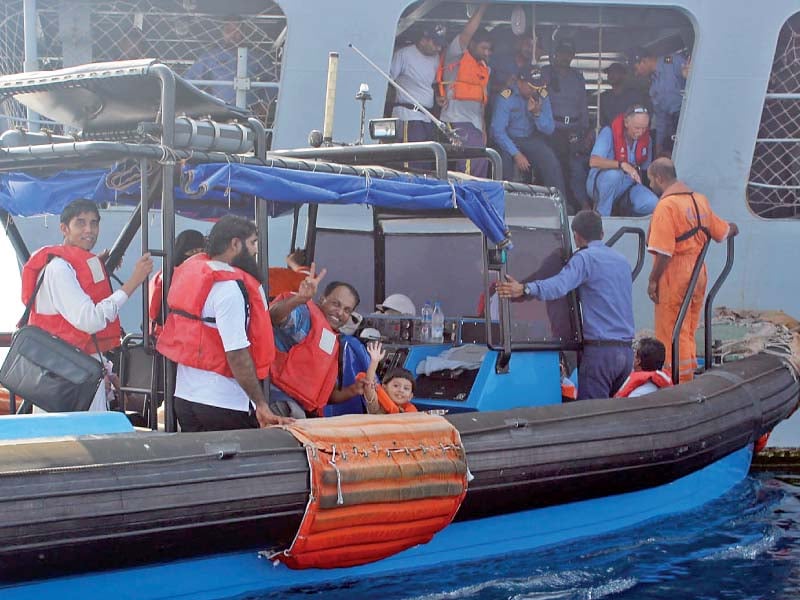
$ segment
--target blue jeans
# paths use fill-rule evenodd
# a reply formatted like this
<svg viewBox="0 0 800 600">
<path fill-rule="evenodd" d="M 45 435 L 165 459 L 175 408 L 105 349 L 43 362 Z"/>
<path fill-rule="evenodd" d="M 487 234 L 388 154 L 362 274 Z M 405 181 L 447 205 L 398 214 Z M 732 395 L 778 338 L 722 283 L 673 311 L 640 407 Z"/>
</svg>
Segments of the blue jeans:
<svg viewBox="0 0 800 600">
<path fill-rule="evenodd" d="M 618 169 L 610 169 L 604 170 L 592 169 L 586 182 L 586 190 L 596 206 L 597 212 L 604 216 L 610 216 L 615 203 L 630 186 L 630 198 L 633 214 L 637 216 L 651 215 L 658 201 L 658 197 L 648 188 L 641 184 L 636 184 L 630 176 Z"/>
<path fill-rule="evenodd" d="M 535 176 L 536 185 L 557 188 L 565 198 L 566 190 L 564 176 L 559 160 L 552 149 L 542 137 L 535 136 L 528 138 L 511 138 L 519 150 L 528 160 L 531 164 L 531 169 Z M 507 151 L 500 151 L 503 162 L 503 180 L 512 181 L 514 173 L 514 165 L 513 158 Z M 530 183 L 530 177 L 526 174 L 521 174 L 524 183 Z"/>
<path fill-rule="evenodd" d="M 584 347 L 580 364 L 578 370 L 578 400 L 610 398 L 618 391 L 633 369 L 633 350 L 631 344 L 621 345 L 591 345 L 587 343 Z"/>
</svg>

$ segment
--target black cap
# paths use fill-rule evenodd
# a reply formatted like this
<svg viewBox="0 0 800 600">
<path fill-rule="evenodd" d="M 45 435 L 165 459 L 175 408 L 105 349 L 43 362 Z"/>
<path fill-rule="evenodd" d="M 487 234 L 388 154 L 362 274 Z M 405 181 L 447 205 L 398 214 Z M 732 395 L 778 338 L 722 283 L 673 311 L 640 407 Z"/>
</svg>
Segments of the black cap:
<svg viewBox="0 0 800 600">
<path fill-rule="evenodd" d="M 421 37 L 425 37 L 431 40 L 438 45 L 444 47 L 446 44 L 446 29 L 444 25 L 438 24 L 433 25 L 428 25 L 422 30 Z"/>
<path fill-rule="evenodd" d="M 534 66 L 532 67 L 528 67 L 521 69 L 518 75 L 519 80 L 530 84 L 537 87 L 542 87 L 545 83 L 540 67 Z"/>
<path fill-rule="evenodd" d="M 645 58 L 654 56 L 653 52 L 649 51 L 642 47 L 638 47 L 631 50 L 627 53 L 629 65 L 635 65 L 642 61 Z"/>
<path fill-rule="evenodd" d="M 625 64 L 618 62 L 614 62 L 604 69 L 603 68 L 603 72 L 608 75 L 614 72 L 618 72 L 625 75 L 628 71 L 627 67 Z"/>
<path fill-rule="evenodd" d="M 573 41 L 568 39 L 564 39 L 557 43 L 555 48 L 555 52 L 564 51 L 570 52 L 574 55 L 576 51 L 575 45 Z"/>
</svg>

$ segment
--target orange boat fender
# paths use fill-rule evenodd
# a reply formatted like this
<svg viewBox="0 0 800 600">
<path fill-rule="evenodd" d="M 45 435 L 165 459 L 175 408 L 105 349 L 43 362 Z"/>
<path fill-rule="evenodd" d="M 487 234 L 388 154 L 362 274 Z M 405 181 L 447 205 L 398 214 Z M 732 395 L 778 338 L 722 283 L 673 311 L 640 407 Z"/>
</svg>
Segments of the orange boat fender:
<svg viewBox="0 0 800 600">
<path fill-rule="evenodd" d="M 348 415 L 331 418 L 299 421 L 283 427 L 305 446 L 310 470 L 310 494 L 305 513 L 293 542 L 286 550 L 263 554 L 294 569 L 348 567 L 376 561 L 430 540 L 434 534 L 451 523 L 465 496 L 470 475 L 467 466 L 465 452 L 458 430 L 442 417 L 419 412 L 393 415 Z"/>
</svg>

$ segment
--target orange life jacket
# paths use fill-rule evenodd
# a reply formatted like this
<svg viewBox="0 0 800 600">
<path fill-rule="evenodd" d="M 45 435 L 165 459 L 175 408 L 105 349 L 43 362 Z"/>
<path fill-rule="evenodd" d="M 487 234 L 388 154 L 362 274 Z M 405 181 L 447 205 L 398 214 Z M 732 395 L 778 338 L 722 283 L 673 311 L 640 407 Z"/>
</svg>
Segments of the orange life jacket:
<svg viewBox="0 0 800 600">
<path fill-rule="evenodd" d="M 659 388 L 671 387 L 673 384 L 671 377 L 661 370 L 654 371 L 634 371 L 625 381 L 620 389 L 613 397 L 628 397 L 634 390 L 648 382 L 652 382 Z"/>
<path fill-rule="evenodd" d="M 151 334 L 157 337 L 163 328 L 158 323 L 162 310 L 162 289 L 163 285 L 162 276 L 162 271 L 158 271 L 151 280 L 149 286 L 149 311 L 150 328 Z"/>
<path fill-rule="evenodd" d="M 306 305 L 310 313 L 311 327 L 305 338 L 291 347 L 288 352 L 277 352 L 275 360 L 270 371 L 272 383 L 298 402 L 306 411 L 319 413 L 328 402 L 329 398 L 335 387 L 338 371 L 338 362 L 339 344 L 337 335 L 332 329 L 323 313 L 313 301 L 309 301 Z M 277 297 L 276 301 L 284 300 L 289 294 Z"/>
<path fill-rule="evenodd" d="M 110 282 L 101 258 L 76 246 L 59 245 L 44 247 L 34 253 L 22 268 L 22 301 L 26 306 L 32 295 L 41 272 L 45 267 L 50 257 L 56 256 L 66 261 L 74 269 L 80 287 L 91 299 L 96 304 L 113 294 Z M 45 315 L 37 312 L 35 303 L 29 319 L 29 324 L 34 325 L 78 348 L 88 354 L 95 354 L 97 350 L 91 334 L 75 328 L 61 314 Z M 121 329 L 118 317 L 107 324 L 105 328 L 95 334 L 100 351 L 104 352 L 120 346 Z"/>
<path fill-rule="evenodd" d="M 573 401 L 577 400 L 577 388 L 573 382 L 566 377 L 562 376 L 561 381 L 561 389 L 562 401 Z"/>
<path fill-rule="evenodd" d="M 410 402 L 403 405 L 397 405 L 390 397 L 382 385 L 378 384 L 376 387 L 376 395 L 379 405 L 383 409 L 385 414 L 392 414 L 418 412 L 417 408 Z M 356 377 L 356 380 L 364 379 L 367 375 L 363 372 L 359 372 Z"/>
<path fill-rule="evenodd" d="M 436 77 L 439 87 L 439 95 L 445 98 L 447 88 L 452 86 L 453 92 L 452 99 L 459 100 L 480 102 L 485 105 L 488 101 L 487 88 L 489 80 L 490 70 L 485 62 L 476 60 L 467 49 L 458 61 L 445 64 L 445 52 L 442 53 Z"/>
<path fill-rule="evenodd" d="M 308 272 L 297 271 L 284 267 L 270 267 L 268 271 L 269 291 L 270 298 L 274 298 L 283 294 L 297 291 L 300 285 L 308 275 Z"/>
<path fill-rule="evenodd" d="M 163 330 L 159 336 L 156 348 L 160 353 L 173 361 L 190 367 L 218 373 L 227 377 L 233 377 L 218 330 L 206 323 L 202 317 L 202 310 L 214 283 L 225 281 L 237 281 L 244 286 L 248 316 L 246 328 L 250 344 L 249 349 L 258 378 L 265 378 L 275 357 L 274 337 L 271 323 L 260 284 L 255 278 L 238 268 L 210 259 L 206 253 L 192 256 L 174 270 L 167 300 L 169 311 Z"/>
<path fill-rule="evenodd" d="M 634 157 L 628 157 L 628 147 L 624 125 L 624 114 L 620 114 L 612 121 L 611 126 L 614 146 L 615 160 L 623 162 L 628 162 L 632 164 L 639 165 L 643 164 L 647 158 L 650 145 L 650 133 L 648 128 L 637 140 L 636 145 L 636 153 Z"/>
</svg>

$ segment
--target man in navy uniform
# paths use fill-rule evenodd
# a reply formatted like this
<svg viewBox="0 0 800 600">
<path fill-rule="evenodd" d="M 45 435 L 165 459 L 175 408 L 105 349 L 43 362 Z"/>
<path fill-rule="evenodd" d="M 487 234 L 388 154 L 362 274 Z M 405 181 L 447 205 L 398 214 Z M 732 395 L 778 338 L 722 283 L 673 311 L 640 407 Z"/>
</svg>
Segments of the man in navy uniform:
<svg viewBox="0 0 800 600">
<path fill-rule="evenodd" d="M 564 177 L 559 161 L 552 149 L 545 140 L 555 130 L 550 100 L 540 70 L 536 67 L 528 67 L 523 69 L 507 88 L 501 91 L 494 100 L 491 127 L 492 137 L 502 156 L 504 177 L 511 180 L 515 166 L 525 182 L 530 181 L 529 173 L 532 169 L 538 184 L 557 188 L 564 194 Z"/>
<path fill-rule="evenodd" d="M 673 53 L 665 56 L 657 57 L 654 52 L 640 48 L 633 51 L 630 61 L 637 77 L 649 77 L 651 81 L 649 91 L 654 112 L 656 135 L 656 157 L 664 154 L 671 155 L 673 144 L 673 137 L 676 132 L 689 65 L 688 61 L 682 52 Z"/>
<path fill-rule="evenodd" d="M 575 54 L 575 46 L 570 40 L 562 40 L 556 45 L 554 56 L 550 57 L 550 64 L 542 67 L 543 76 L 548 87 L 555 123 L 555 131 L 550 141 L 559 159 L 568 184 L 568 198 L 573 211 L 589 207 L 590 202 L 585 190 L 585 183 L 588 171 L 588 152 L 593 131 L 590 124 L 585 79 L 580 71 L 570 66 Z"/>
</svg>

